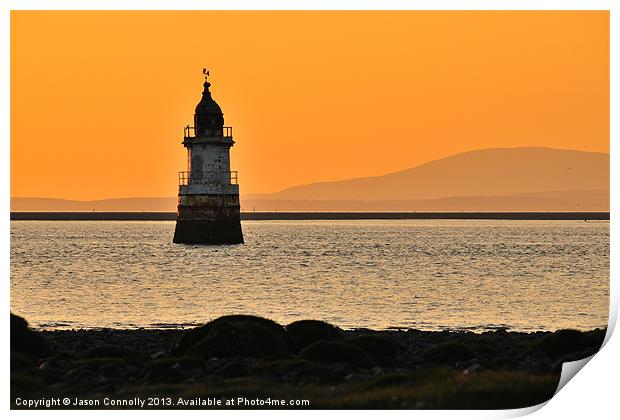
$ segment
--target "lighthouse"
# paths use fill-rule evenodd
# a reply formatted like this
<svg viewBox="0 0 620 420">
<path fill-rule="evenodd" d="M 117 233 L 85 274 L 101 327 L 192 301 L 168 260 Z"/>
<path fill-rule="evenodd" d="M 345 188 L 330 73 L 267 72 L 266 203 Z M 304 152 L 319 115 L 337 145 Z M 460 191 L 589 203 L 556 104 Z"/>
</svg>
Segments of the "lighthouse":
<svg viewBox="0 0 620 420">
<path fill-rule="evenodd" d="M 205 77 L 204 88 L 201 99 L 196 107 L 194 117 L 194 126 L 185 126 L 183 144 L 188 153 L 187 170 L 179 173 L 179 189 L 176 225 L 173 242 L 188 244 L 233 244 L 244 243 L 240 220 L 239 190 L 237 172 L 231 172 L 229 151 L 234 144 L 231 127 L 225 127 L 222 110 L 212 97 L 209 89 L 211 85 L 207 80 L 208 72 L 203 70 Z"/>
</svg>

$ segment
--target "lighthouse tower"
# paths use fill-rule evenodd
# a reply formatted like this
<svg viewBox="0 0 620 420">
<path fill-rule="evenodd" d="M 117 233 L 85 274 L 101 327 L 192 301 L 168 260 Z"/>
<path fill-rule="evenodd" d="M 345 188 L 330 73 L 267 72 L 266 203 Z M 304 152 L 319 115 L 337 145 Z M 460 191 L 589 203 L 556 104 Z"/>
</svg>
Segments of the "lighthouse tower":
<svg viewBox="0 0 620 420">
<path fill-rule="evenodd" d="M 207 79 L 208 72 L 204 71 L 205 79 L 202 97 L 195 110 L 193 127 L 185 127 L 183 144 L 188 150 L 188 171 L 179 173 L 179 193 L 176 225 L 173 242 L 189 244 L 232 244 L 243 243 L 243 238 L 240 220 L 239 187 L 237 183 L 237 172 L 230 172 L 229 150 L 234 144 L 231 127 L 224 127 L 223 111 L 213 99 L 209 90 L 211 86 Z"/>
</svg>

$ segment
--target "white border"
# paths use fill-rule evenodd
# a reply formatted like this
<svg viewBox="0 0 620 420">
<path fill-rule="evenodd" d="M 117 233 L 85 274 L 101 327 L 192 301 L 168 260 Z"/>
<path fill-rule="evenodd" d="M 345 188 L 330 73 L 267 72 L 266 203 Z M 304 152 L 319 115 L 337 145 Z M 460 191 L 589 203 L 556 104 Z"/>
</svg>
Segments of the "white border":
<svg viewBox="0 0 620 420">
<path fill-rule="evenodd" d="M 10 0 L 0 3 L 2 14 L 0 22 L 0 52 L 2 59 L 0 74 L 0 128 L 2 132 L 0 167 L 3 175 L 1 187 L 3 195 L 0 206 L 4 218 L 1 224 L 2 248 L 5 258 L 1 261 L 4 284 L 1 293 L 6 306 L 10 308 L 9 291 L 9 208 L 10 186 L 9 180 L 10 148 L 9 140 L 10 84 L 9 66 L 10 50 L 10 10 L 69 10 L 73 9 L 88 10 L 195 10 L 199 9 L 228 10 L 260 9 L 269 10 L 345 10 L 349 9 L 400 10 L 611 10 L 611 132 L 611 209 L 612 213 L 611 232 L 611 291 L 610 332 L 615 325 L 618 309 L 618 253 L 616 245 L 618 234 L 614 216 L 618 206 L 618 194 L 614 191 L 618 178 L 618 139 L 619 94 L 618 85 L 620 44 L 618 38 L 620 8 L 617 0 L 416 0 L 364 0 L 356 1 L 334 0 L 266 0 L 260 1 L 244 0 L 215 1 L 121 0 L 71 0 L 57 1 L 33 0 Z M 620 348 L 618 337 L 612 337 L 601 352 L 571 381 L 544 408 L 533 415 L 538 418 L 614 418 L 618 411 L 616 384 L 618 383 L 619 364 L 615 356 Z M 353 415 L 361 419 L 384 415 L 402 418 L 501 418 L 525 415 L 541 407 L 528 409 L 495 411 L 392 411 L 331 412 L 299 411 L 293 416 L 303 418 L 319 416 Z M 198 418 L 248 415 L 261 417 L 282 418 L 291 416 L 291 412 L 251 412 L 240 411 L 228 412 L 125 412 L 112 414 L 126 416 L 147 416 L 157 418 L 182 415 Z M 5 337 L 2 353 L 2 382 L 3 397 L 1 401 L 4 410 L 8 410 L 9 381 L 8 350 L 8 318 L 6 314 L 1 323 Z M 9 414 L 16 417 L 57 416 L 68 418 L 82 418 L 85 412 L 13 412 Z M 110 414 L 103 411 L 90 411 L 87 415 L 98 419 Z"/>
<path fill-rule="evenodd" d="M 614 0 L 385 0 L 381 1 L 371 0 L 303 0 L 292 1 L 288 0 L 180 0 L 176 1 L 164 0 L 110 0 L 106 1 L 96 0 L 89 1 L 79 0 L 59 0 L 55 1 L 43 0 L 10 0 L 5 2 L 8 5 L 7 9 L 36 10 L 52 9 L 57 10 L 137 10 L 141 9 L 156 10 L 197 10 L 201 9 L 222 10 L 609 10 Z M 54 7 L 49 7 L 52 2 Z"/>
</svg>

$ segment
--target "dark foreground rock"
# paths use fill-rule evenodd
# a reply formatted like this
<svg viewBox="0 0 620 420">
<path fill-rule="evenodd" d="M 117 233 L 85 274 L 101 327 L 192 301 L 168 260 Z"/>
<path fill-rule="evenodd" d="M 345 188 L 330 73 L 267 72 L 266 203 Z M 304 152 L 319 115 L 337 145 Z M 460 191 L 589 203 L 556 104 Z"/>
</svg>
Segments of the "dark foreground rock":
<svg viewBox="0 0 620 420">
<path fill-rule="evenodd" d="M 240 315 L 222 317 L 192 330 L 123 330 L 31 331 L 25 320 L 11 315 L 11 406 L 24 409 L 24 401 L 46 398 L 62 404 L 51 408 L 391 408 L 445 409 L 450 408 L 516 408 L 534 405 L 550 399 L 558 385 L 561 363 L 586 357 L 599 350 L 606 330 L 521 333 L 500 330 L 481 333 L 465 332 L 402 330 L 379 331 L 363 330 L 346 331 L 320 321 L 300 321 L 285 327 L 264 318 Z M 63 398 L 71 399 L 67 407 L 62 402 Z M 78 404 L 88 400 L 90 405 Z"/>
<path fill-rule="evenodd" d="M 30 329 L 26 320 L 21 317 L 10 313 L 10 348 L 12 352 L 16 352 L 28 357 L 37 357 L 42 355 L 48 350 L 45 342 L 41 335 L 35 332 Z"/>
</svg>

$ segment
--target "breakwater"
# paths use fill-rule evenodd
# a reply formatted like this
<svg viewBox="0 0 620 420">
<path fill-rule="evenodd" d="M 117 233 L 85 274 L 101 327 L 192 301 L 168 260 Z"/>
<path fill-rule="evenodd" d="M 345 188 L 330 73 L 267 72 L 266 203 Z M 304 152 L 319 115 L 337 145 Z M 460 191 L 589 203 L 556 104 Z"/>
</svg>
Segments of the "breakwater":
<svg viewBox="0 0 620 420">
<path fill-rule="evenodd" d="M 610 212 L 241 212 L 241 220 L 395 220 L 431 220 L 435 219 L 454 220 L 610 220 Z M 11 220 L 90 220 L 149 221 L 174 221 L 177 213 L 171 212 L 11 212 Z"/>
</svg>

